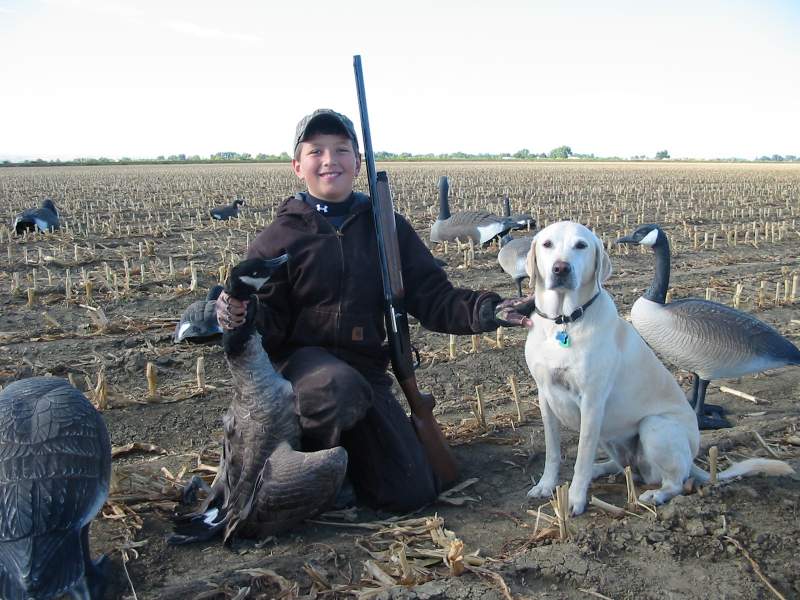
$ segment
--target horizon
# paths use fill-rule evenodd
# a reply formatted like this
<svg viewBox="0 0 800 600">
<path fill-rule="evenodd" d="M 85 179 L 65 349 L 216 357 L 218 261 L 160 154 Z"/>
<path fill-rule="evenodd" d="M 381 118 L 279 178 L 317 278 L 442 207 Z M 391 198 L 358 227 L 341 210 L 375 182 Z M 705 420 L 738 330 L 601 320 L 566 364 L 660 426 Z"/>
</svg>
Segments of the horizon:
<svg viewBox="0 0 800 600">
<path fill-rule="evenodd" d="M 305 14 L 287 5 L 265 6 L 235 1 L 222 10 L 210 2 L 66 0 L 0 0 L 0 50 L 6 58 L 0 69 L 4 84 L 0 113 L 7 117 L 0 145 L 0 160 L 144 159 L 180 154 L 206 156 L 222 152 L 278 155 L 289 151 L 297 120 L 319 107 L 331 107 L 352 117 L 361 138 L 352 63 L 354 53 L 362 56 L 373 143 L 377 151 L 416 154 L 513 154 L 524 149 L 536 154 L 566 145 L 576 153 L 628 159 L 667 150 L 672 159 L 717 160 L 800 154 L 800 38 L 800 6 L 788 0 L 759 3 L 712 1 L 699 6 L 685 0 L 657 7 L 626 1 L 603 6 L 584 0 L 564 5 L 510 0 L 490 11 L 477 2 L 410 3 L 379 16 L 367 2 L 350 0 L 334 5 L 313 2 L 304 4 Z"/>
</svg>

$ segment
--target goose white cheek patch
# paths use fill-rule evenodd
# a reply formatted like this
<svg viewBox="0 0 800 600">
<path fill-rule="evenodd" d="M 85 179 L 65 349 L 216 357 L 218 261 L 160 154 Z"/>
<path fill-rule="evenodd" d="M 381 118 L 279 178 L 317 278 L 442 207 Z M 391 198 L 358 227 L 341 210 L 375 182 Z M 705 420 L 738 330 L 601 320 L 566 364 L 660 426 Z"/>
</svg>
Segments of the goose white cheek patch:
<svg viewBox="0 0 800 600">
<path fill-rule="evenodd" d="M 647 246 L 653 246 L 656 242 L 658 235 L 658 229 L 655 229 L 650 232 L 641 240 L 640 244 Z"/>
<path fill-rule="evenodd" d="M 255 290 L 259 290 L 269 278 L 268 277 L 258 278 L 247 276 L 241 276 L 240 278 L 242 282 L 255 289 Z"/>
</svg>

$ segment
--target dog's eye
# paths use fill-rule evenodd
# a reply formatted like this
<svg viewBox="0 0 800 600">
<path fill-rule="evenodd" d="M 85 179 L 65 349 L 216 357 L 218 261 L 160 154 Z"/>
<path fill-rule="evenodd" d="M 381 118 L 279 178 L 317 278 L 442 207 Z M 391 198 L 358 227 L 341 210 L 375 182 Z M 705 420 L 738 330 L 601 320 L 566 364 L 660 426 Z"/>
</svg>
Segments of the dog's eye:
<svg viewBox="0 0 800 600">
<path fill-rule="evenodd" d="M 552 241 L 550 240 L 546 240 L 541 244 L 546 248 L 551 248 L 552 246 Z"/>
<path fill-rule="evenodd" d="M 575 245 L 575 248 L 579 249 L 583 249 L 587 248 L 587 243 L 581 240 L 582 241 L 578 241 Z"/>
</svg>

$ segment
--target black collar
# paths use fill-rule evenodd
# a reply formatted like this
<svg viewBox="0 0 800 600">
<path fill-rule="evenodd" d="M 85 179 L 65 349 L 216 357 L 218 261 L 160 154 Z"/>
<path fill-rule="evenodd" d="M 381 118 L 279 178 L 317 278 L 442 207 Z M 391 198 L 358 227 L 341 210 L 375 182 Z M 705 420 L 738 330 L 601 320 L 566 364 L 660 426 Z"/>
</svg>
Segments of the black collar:
<svg viewBox="0 0 800 600">
<path fill-rule="evenodd" d="M 576 309 L 569 315 L 558 315 L 555 317 L 551 317 L 543 313 L 536 306 L 534 309 L 537 314 L 542 317 L 553 321 L 557 324 L 563 324 L 576 321 L 582 317 L 586 310 L 594 301 L 599 296 L 600 292 L 599 289 L 596 294 L 584 304 Z"/>
</svg>

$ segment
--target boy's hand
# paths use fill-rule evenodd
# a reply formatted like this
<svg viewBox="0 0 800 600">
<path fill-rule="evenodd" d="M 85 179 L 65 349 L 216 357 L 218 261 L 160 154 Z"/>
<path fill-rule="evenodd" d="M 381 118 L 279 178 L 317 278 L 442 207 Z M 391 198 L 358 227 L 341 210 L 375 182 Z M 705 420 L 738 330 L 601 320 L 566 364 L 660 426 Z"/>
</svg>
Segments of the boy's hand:
<svg viewBox="0 0 800 600">
<path fill-rule="evenodd" d="M 215 304 L 217 319 L 221 327 L 225 330 L 231 330 L 241 326 L 244 322 L 249 301 L 241 301 L 229 296 L 224 290 L 217 299 Z"/>
<path fill-rule="evenodd" d="M 522 298 L 513 298 L 504 300 L 497 304 L 495 308 L 495 320 L 499 326 L 509 327 L 512 326 L 522 326 L 530 329 L 533 325 L 533 321 L 529 318 L 535 307 L 534 296 L 529 296 Z"/>
</svg>

